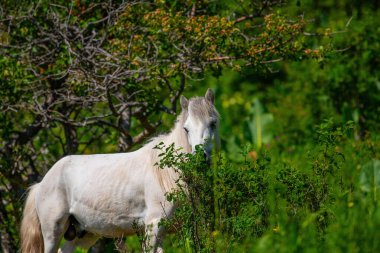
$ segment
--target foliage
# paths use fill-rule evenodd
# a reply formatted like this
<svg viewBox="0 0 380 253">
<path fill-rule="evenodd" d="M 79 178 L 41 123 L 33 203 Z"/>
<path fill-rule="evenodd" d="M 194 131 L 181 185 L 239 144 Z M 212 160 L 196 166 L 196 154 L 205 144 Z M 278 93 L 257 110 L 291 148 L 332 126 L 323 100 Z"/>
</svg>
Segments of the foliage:
<svg viewBox="0 0 380 253">
<path fill-rule="evenodd" d="M 276 160 L 266 149 L 259 152 L 258 159 L 254 159 L 249 155 L 250 147 L 246 147 L 240 155 L 245 159 L 240 165 L 227 160 L 223 154 L 215 158 L 214 166 L 207 168 L 201 147 L 194 154 L 185 154 L 173 147 L 158 147 L 162 150 L 160 168 L 176 167 L 181 176 L 177 183 L 178 189 L 167 195 L 168 200 L 177 203 L 178 207 L 173 218 L 161 223 L 175 233 L 171 238 L 171 245 L 185 252 L 238 252 L 247 247 L 252 247 L 259 251 L 280 252 L 306 251 L 315 252 L 333 251 L 338 252 L 350 251 L 358 247 L 363 252 L 377 251 L 380 246 L 375 240 L 377 232 L 376 228 L 380 223 L 378 193 L 378 160 L 358 161 L 354 164 L 345 156 L 353 152 L 348 148 L 337 151 L 337 147 L 341 145 L 351 146 L 352 141 L 345 136 L 352 130 L 352 124 L 341 125 L 329 120 L 317 125 L 315 148 L 308 150 L 301 158 L 306 166 L 300 167 Z M 352 234 L 354 227 L 348 227 L 348 222 L 358 230 L 366 229 L 369 225 L 354 219 L 364 208 L 371 210 L 362 217 L 370 222 L 371 232 L 367 231 L 365 240 L 360 236 Z M 341 242 L 349 235 L 350 245 Z M 351 169 L 358 166 L 364 166 L 359 170 Z M 369 144 L 362 143 L 363 147 Z"/>
</svg>

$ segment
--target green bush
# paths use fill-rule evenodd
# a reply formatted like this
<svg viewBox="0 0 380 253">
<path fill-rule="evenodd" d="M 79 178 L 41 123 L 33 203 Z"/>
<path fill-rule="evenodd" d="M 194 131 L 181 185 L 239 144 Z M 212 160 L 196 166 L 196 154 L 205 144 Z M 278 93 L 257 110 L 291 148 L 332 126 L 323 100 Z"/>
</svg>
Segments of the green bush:
<svg viewBox="0 0 380 253">
<path fill-rule="evenodd" d="M 361 145 L 360 149 L 372 143 L 370 139 L 358 144 L 351 139 L 352 123 L 342 124 L 329 119 L 316 126 L 314 146 L 303 154 L 303 167 L 280 161 L 267 150 L 263 149 L 253 157 L 251 146 L 246 146 L 240 153 L 242 163 L 230 162 L 224 153 L 216 155 L 212 166 L 208 167 L 203 158 L 201 146 L 194 155 L 181 153 L 172 146 L 166 147 L 161 146 L 162 154 L 161 167 L 176 167 L 181 175 L 177 183 L 179 188 L 167 195 L 168 200 L 179 204 L 173 219 L 164 221 L 162 225 L 170 228 L 175 233 L 167 239 L 173 248 L 185 252 L 249 252 L 253 251 L 280 252 L 373 252 L 380 250 L 380 245 L 375 238 L 379 233 L 376 228 L 380 225 L 379 205 L 380 179 L 380 162 L 376 158 L 354 162 L 349 158 L 355 150 L 355 145 Z M 364 151 L 369 158 L 374 154 Z"/>
</svg>

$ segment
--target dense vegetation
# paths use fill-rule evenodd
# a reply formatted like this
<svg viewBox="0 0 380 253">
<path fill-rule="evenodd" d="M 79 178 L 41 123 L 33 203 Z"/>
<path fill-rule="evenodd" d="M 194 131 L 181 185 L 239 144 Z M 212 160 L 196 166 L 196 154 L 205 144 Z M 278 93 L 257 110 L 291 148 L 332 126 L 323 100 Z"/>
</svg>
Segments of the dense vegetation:
<svg viewBox="0 0 380 253">
<path fill-rule="evenodd" d="M 2 252 L 15 252 L 18 247 L 18 229 L 23 201 L 22 197 L 27 187 L 41 178 L 56 160 L 68 154 L 126 151 L 138 148 L 152 135 L 170 129 L 177 112 L 178 97 L 183 93 L 188 97 L 203 94 L 209 86 L 216 92 L 216 105 L 220 114 L 221 151 L 214 154 L 212 167 L 206 170 L 201 156 L 182 155 L 168 148 L 164 162 L 178 166 L 190 190 L 170 193 L 168 198 L 181 203 L 173 220 L 162 222 L 174 232 L 166 237 L 163 248 L 168 252 L 380 252 L 380 71 L 380 21 L 377 1 L 227 1 L 79 1 L 24 1 L 16 6 L 13 1 L 2 1 L 0 7 L 0 231 Z M 139 252 L 145 236 L 139 234 L 126 240 L 127 252 Z M 103 241 L 94 252 L 105 245 L 108 252 L 112 252 L 116 245 L 109 241 Z"/>
</svg>

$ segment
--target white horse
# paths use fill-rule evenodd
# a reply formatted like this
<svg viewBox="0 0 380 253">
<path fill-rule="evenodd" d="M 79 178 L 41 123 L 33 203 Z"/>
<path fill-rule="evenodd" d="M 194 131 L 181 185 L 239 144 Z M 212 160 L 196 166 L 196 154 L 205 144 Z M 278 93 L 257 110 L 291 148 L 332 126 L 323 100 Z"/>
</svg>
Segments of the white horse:
<svg viewBox="0 0 380 253">
<path fill-rule="evenodd" d="M 180 100 L 182 110 L 173 129 L 169 134 L 156 137 L 137 151 L 127 153 L 84 155 L 73 155 L 62 158 L 50 169 L 41 182 L 31 187 L 25 205 L 21 227 L 21 248 L 23 253 L 55 253 L 59 250 L 64 253 L 72 252 L 77 246 L 89 249 L 100 237 L 123 237 L 135 233 L 136 225 L 144 226 L 148 245 L 143 251 L 158 252 L 164 252 L 160 243 L 163 235 L 163 229 L 159 224 L 161 219 L 170 217 L 174 210 L 174 204 L 166 200 L 165 194 L 176 188 L 176 181 L 179 175 L 174 168 L 159 169 L 156 164 L 159 160 L 159 151 L 153 148 L 162 141 L 166 146 L 174 143 L 176 148 L 182 148 L 183 152 L 194 152 L 196 145 L 203 144 L 205 155 L 209 160 L 212 149 L 212 142 L 217 136 L 216 126 L 218 122 L 218 114 L 214 106 L 214 93 L 208 88 L 205 97 L 196 97 L 189 100 L 182 96 Z M 67 241 L 60 250 L 59 245 L 63 235 Z"/>
</svg>

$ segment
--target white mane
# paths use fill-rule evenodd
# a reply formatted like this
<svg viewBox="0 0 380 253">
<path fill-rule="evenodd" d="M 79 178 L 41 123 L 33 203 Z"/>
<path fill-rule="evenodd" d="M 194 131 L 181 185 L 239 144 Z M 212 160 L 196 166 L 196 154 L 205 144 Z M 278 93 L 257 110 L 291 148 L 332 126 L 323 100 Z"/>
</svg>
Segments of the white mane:
<svg viewBox="0 0 380 253">
<path fill-rule="evenodd" d="M 178 178 L 178 174 L 174 168 L 166 168 L 162 169 L 155 165 L 160 159 L 159 154 L 164 152 L 158 149 L 153 148 L 162 142 L 167 147 L 174 143 L 174 146 L 176 149 L 181 148 L 181 152 L 187 153 L 191 152 L 191 146 L 189 145 L 185 131 L 183 130 L 183 126 L 188 114 L 187 110 L 182 112 L 178 117 L 174 127 L 173 127 L 172 131 L 167 134 L 158 136 L 154 138 L 146 145 L 141 149 L 151 149 L 151 165 L 160 184 L 162 188 L 165 192 L 169 192 L 176 187 L 175 183 Z"/>
</svg>

